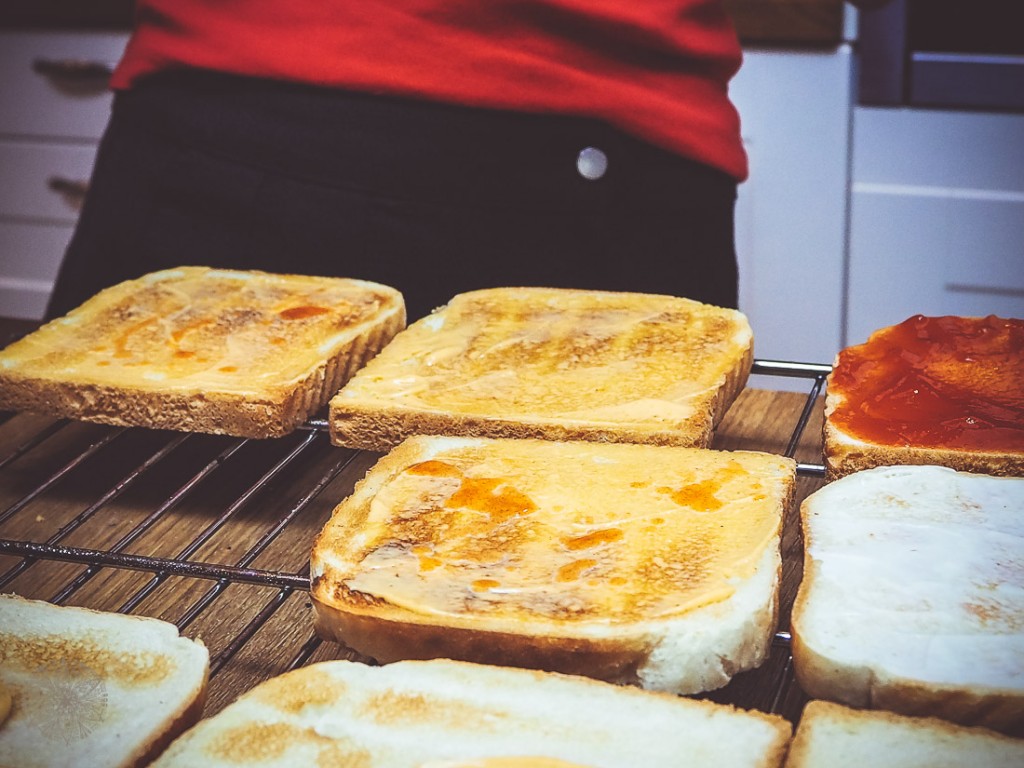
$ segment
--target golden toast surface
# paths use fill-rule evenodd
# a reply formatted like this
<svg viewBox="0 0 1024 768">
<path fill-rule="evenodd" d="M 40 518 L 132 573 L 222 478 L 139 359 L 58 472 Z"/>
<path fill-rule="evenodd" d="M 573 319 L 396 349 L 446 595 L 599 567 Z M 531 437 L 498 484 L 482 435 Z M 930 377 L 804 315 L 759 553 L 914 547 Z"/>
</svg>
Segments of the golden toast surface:
<svg viewBox="0 0 1024 768">
<path fill-rule="evenodd" d="M 739 312 L 675 297 L 638 294 L 534 288 L 498 288 L 461 294 L 440 310 L 407 328 L 332 400 L 332 418 L 340 433 L 358 431 L 377 414 L 397 414 L 409 420 L 398 432 L 452 434 L 448 429 L 431 423 L 440 419 L 488 421 L 583 429 L 634 430 L 628 441 L 704 445 L 721 413 L 746 381 L 752 357 L 752 334 L 746 318 Z M 456 429 L 456 433 L 548 437 L 541 434 L 500 434 Z M 566 439 L 593 439 L 587 435 L 568 433 Z M 656 439 L 645 440 L 643 435 L 660 433 Z"/>
<path fill-rule="evenodd" d="M 669 617 L 730 597 L 737 581 L 749 576 L 778 532 L 795 469 L 791 460 L 766 454 L 638 445 L 448 438 L 411 438 L 385 457 L 336 511 L 314 547 L 315 597 L 331 603 L 365 604 L 437 617 L 477 616 L 484 620 L 513 621 L 628 623 Z"/>
<path fill-rule="evenodd" d="M 108 289 L 59 320 L 50 323 L 0 353 L 0 374 L 53 382 L 67 381 L 151 391 L 212 391 L 246 395 L 272 394 L 294 383 L 353 335 L 401 302 L 397 292 L 383 286 L 340 278 L 321 278 L 187 267 L 152 274 Z"/>
</svg>

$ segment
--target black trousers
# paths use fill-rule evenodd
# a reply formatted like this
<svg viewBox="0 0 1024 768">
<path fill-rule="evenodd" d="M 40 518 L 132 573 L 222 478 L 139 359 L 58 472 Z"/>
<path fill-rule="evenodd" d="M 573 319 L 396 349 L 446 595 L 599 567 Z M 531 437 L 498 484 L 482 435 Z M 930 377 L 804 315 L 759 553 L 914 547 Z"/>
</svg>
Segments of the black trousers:
<svg viewBox="0 0 1024 768">
<path fill-rule="evenodd" d="M 194 265 L 366 278 L 394 286 L 405 294 L 410 318 L 421 316 L 459 292 L 486 286 L 538 285 L 666 293 L 736 307 L 737 281 L 733 226 L 736 182 L 727 175 L 646 144 L 593 120 L 504 113 L 195 72 L 155 76 L 116 97 L 79 224 L 67 251 L 48 310 L 49 317 L 63 314 L 105 286 L 161 268 Z M 577 156 L 584 147 L 597 147 L 607 158 L 607 172 L 597 180 L 586 180 L 577 170 Z"/>
</svg>

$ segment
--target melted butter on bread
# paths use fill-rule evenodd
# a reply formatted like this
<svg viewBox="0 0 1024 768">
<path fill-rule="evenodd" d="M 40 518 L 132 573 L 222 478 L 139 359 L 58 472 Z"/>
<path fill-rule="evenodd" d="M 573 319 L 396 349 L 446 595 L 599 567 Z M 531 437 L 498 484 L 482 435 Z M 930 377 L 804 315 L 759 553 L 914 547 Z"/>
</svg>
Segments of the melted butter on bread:
<svg viewBox="0 0 1024 768">
<path fill-rule="evenodd" d="M 676 615 L 730 597 L 737 581 L 749 576 L 778 532 L 793 462 L 779 457 L 678 448 L 497 439 L 454 445 L 390 474 L 363 504 L 339 507 L 318 546 L 334 550 L 330 579 L 346 591 L 422 614 L 458 616 L 470 611 L 496 618 L 539 617 L 556 621 L 633 622 Z"/>
<path fill-rule="evenodd" d="M 395 297 L 360 281 L 244 272 L 191 267 L 161 272 L 111 288 L 59 320 L 5 349 L 1 365 L 22 375 L 50 379 L 71 376 L 77 381 L 101 385 L 129 385 L 144 388 L 251 393 L 268 386 L 286 386 L 304 376 L 332 347 L 396 301 Z"/>
<path fill-rule="evenodd" d="M 702 413 L 731 369 L 749 349 L 752 335 L 746 319 L 737 312 L 673 297 L 542 289 L 494 290 L 462 294 L 441 312 L 412 325 L 396 341 L 398 348 L 377 358 L 339 394 L 339 408 L 348 400 L 391 403 L 419 409 L 488 416 L 587 419 L 611 423 L 645 421 L 674 423 Z"/>
</svg>

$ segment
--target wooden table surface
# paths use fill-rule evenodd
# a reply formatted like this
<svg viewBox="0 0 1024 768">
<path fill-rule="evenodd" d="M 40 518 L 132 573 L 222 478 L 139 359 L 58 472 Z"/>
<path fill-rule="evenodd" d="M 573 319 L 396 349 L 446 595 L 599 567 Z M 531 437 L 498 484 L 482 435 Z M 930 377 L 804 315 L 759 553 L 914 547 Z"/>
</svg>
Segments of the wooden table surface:
<svg viewBox="0 0 1024 768">
<path fill-rule="evenodd" d="M 319 641 L 314 634 L 306 578 L 310 544 L 333 510 L 378 456 L 332 446 L 321 422 L 282 438 L 262 441 L 87 424 L 34 415 L 0 413 L 0 590 L 59 603 L 154 616 L 176 623 L 186 636 L 201 638 L 211 651 L 211 682 L 206 714 L 212 714 L 259 681 L 310 661 L 353 657 L 345 647 Z M 730 408 L 711 447 L 722 449 L 750 449 L 785 454 L 793 442 L 795 459 L 810 465 L 821 464 L 821 403 L 799 393 L 747 388 Z M 788 649 L 782 637 L 764 667 L 737 676 L 730 685 L 707 698 L 797 717 L 805 699 L 791 678 Z M 779 629 L 785 631 L 803 560 L 796 505 L 823 482 L 812 469 L 799 475 L 796 498 L 786 519 L 783 541 L 784 574 Z M 806 408 L 811 416 L 795 444 L 792 439 Z M 0 322 L 0 334 L 13 328 Z"/>
</svg>

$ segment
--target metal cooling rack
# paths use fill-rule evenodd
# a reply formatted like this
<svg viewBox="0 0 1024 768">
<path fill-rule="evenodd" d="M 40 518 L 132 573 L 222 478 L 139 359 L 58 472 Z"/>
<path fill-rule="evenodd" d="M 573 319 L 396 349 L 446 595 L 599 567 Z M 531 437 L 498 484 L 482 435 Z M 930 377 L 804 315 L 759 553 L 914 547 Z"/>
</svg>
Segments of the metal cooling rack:
<svg viewBox="0 0 1024 768">
<path fill-rule="evenodd" d="M 275 623 L 302 630 L 282 641 L 273 625 L 278 614 L 308 611 L 308 554 L 311 542 L 334 508 L 377 457 L 330 445 L 326 419 L 316 418 L 288 437 L 262 441 L 111 427 L 4 412 L 0 417 L 0 475 L 0 590 L 61 604 L 83 605 L 126 613 L 159 614 L 187 634 L 221 638 L 211 645 L 211 683 L 251 645 L 250 660 L 239 664 L 265 677 L 304 665 L 316 656 L 356 658 L 348 649 L 324 648 L 307 619 L 280 619 Z M 757 360 L 751 374 L 807 379 L 808 388 L 803 408 L 793 427 L 785 455 L 793 457 L 822 392 L 830 366 Z M 104 589 L 104 605 L 92 605 L 90 595 L 106 576 L 133 573 L 125 586 Z M 788 664 L 767 709 L 778 712 L 790 683 Z M 821 464 L 798 463 L 797 476 L 820 478 L 825 474 Z M 296 541 L 283 555 L 272 552 L 288 536 Z M 789 649 L 789 633 L 779 631 L 774 644 Z M 241 586 L 253 588 L 243 599 L 231 594 Z M 242 692 L 234 689 L 215 708 Z M 158 599 L 164 591 L 174 591 L 174 597 Z"/>
</svg>

